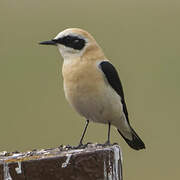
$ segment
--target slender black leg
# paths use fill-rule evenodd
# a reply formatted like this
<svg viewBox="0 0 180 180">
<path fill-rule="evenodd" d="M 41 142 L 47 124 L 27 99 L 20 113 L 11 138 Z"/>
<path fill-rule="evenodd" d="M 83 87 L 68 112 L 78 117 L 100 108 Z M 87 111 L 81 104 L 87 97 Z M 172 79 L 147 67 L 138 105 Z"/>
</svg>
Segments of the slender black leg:
<svg viewBox="0 0 180 180">
<path fill-rule="evenodd" d="M 89 120 L 86 120 L 86 124 L 82 135 L 79 143 L 79 146 L 82 146 L 83 145 L 82 142 L 86 132 L 89 122 Z"/>
<path fill-rule="evenodd" d="M 109 121 L 108 126 L 108 139 L 105 144 L 108 145 L 110 145 L 110 133 L 111 123 Z"/>
</svg>

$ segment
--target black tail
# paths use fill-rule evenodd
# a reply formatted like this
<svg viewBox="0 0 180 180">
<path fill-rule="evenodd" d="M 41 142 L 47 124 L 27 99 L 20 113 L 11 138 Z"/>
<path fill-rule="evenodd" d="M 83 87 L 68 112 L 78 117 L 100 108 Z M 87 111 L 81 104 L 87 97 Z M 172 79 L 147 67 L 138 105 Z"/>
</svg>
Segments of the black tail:
<svg viewBox="0 0 180 180">
<path fill-rule="evenodd" d="M 136 150 L 145 149 L 145 144 L 143 142 L 133 129 L 134 128 L 131 128 L 132 132 L 132 140 L 130 140 L 125 137 L 124 136 L 120 131 L 121 130 L 117 129 L 118 131 L 130 147 Z"/>
</svg>

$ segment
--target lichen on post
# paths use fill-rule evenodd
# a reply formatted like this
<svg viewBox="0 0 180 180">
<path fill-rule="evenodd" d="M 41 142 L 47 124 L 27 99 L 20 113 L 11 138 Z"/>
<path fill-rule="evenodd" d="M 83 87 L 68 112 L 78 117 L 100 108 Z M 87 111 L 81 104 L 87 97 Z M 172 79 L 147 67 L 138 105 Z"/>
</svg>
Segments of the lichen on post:
<svg viewBox="0 0 180 180">
<path fill-rule="evenodd" d="M 0 180 L 53 180 L 89 180 L 122 180 L 122 156 L 120 146 L 116 145 L 107 146 L 95 144 L 89 144 L 83 148 L 79 149 L 68 146 L 61 146 L 57 148 L 51 149 L 45 149 L 29 151 L 24 153 L 17 152 L 11 153 L 4 152 L 0 153 Z"/>
</svg>

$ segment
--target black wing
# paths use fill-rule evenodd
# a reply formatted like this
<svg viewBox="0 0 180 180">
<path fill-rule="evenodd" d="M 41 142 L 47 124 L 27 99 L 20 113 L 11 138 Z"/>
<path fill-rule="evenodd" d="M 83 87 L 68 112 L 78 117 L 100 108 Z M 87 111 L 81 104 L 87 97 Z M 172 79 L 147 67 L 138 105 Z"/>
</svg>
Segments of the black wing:
<svg viewBox="0 0 180 180">
<path fill-rule="evenodd" d="M 121 100 L 123 107 L 123 111 L 125 115 L 128 122 L 129 124 L 128 113 L 124 97 L 124 94 L 121 82 L 117 72 L 115 68 L 110 62 L 106 61 L 102 61 L 99 65 L 100 69 L 102 70 L 105 75 L 106 78 L 108 82 L 111 86 L 121 98 Z"/>
</svg>

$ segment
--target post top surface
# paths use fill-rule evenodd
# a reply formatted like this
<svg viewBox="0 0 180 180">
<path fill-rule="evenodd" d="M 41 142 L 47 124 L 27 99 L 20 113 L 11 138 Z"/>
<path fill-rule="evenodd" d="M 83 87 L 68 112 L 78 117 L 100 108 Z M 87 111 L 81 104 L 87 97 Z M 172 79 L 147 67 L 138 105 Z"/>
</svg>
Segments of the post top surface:
<svg viewBox="0 0 180 180">
<path fill-rule="evenodd" d="M 98 151 L 111 151 L 118 152 L 117 155 L 120 151 L 121 154 L 121 150 L 119 146 L 120 145 L 115 144 L 107 146 L 105 145 L 99 144 L 95 143 L 97 144 L 88 144 L 81 148 L 77 148 L 67 145 L 68 146 L 62 145 L 60 145 L 60 146 L 56 148 L 40 149 L 36 149 L 31 151 L 23 152 L 17 152 L 19 151 L 13 152 L 8 152 L 4 151 L 0 152 L 0 164 L 7 163 L 11 163 L 16 162 L 33 160 L 50 158 L 57 157 L 72 155 L 78 154 L 84 152 L 82 153 L 86 153 Z"/>
</svg>

